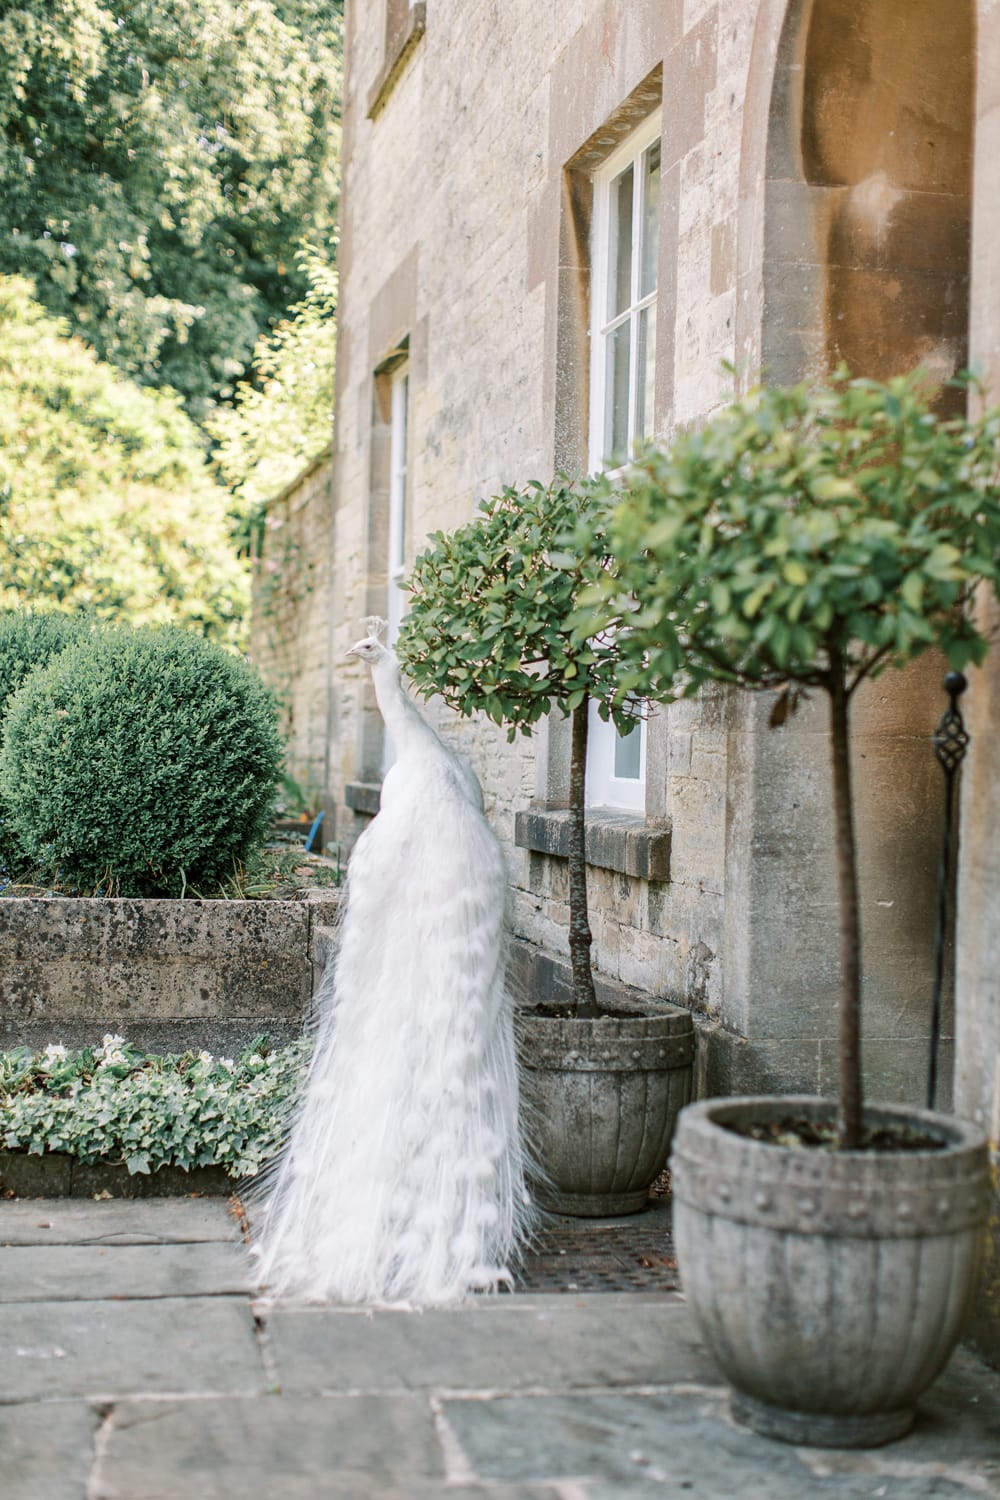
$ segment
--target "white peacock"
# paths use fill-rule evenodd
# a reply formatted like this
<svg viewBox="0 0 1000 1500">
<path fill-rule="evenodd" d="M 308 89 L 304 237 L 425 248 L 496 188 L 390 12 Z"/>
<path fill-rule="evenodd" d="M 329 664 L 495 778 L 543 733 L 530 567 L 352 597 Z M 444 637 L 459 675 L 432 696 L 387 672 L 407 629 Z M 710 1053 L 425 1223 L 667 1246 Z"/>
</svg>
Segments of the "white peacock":
<svg viewBox="0 0 1000 1500">
<path fill-rule="evenodd" d="M 270 1181 L 257 1252 L 261 1277 L 272 1296 L 367 1304 L 441 1305 L 505 1282 L 529 1228 L 530 1204 L 525 1190 L 511 1006 L 504 986 L 505 870 L 500 846 L 484 816 L 481 788 L 471 768 L 444 746 L 402 687 L 397 659 L 382 639 L 383 621 L 366 620 L 366 635 L 348 652 L 367 663 L 396 758 L 383 782 L 380 812 L 357 842 L 351 858 L 336 958 L 320 989 L 312 1064 L 287 1146 Z"/>
</svg>

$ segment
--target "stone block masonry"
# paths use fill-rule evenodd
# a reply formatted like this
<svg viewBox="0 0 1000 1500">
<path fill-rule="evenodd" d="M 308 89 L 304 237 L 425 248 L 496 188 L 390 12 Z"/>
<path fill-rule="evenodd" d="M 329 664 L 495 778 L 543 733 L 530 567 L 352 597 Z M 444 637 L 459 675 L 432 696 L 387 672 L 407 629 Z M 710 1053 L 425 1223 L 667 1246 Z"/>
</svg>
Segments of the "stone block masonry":
<svg viewBox="0 0 1000 1500">
<path fill-rule="evenodd" d="M 744 381 L 798 379 L 828 367 L 841 330 L 869 328 L 856 262 L 878 273 L 880 348 L 903 370 L 931 325 L 911 317 L 914 300 L 934 303 L 943 334 L 971 313 L 983 369 L 994 365 L 996 291 L 964 292 L 966 167 L 940 190 L 912 193 L 907 178 L 871 245 L 859 239 L 867 191 L 839 208 L 843 183 L 864 184 L 881 149 L 923 171 L 964 156 L 972 89 L 961 22 L 943 0 L 915 8 L 894 0 L 860 8 L 851 46 L 841 47 L 841 0 L 636 0 L 632 2 L 436 0 L 399 68 L 384 6 L 352 6 L 347 19 L 336 420 L 329 486 L 313 475 L 275 505 L 267 542 L 295 594 L 300 570 L 312 566 L 310 595 L 282 606 L 283 658 L 274 668 L 296 694 L 296 761 L 323 771 L 329 833 L 347 852 L 374 809 L 385 757 L 366 672 L 342 654 L 386 597 L 390 414 L 384 405 L 387 371 L 408 366 L 403 554 L 408 567 L 434 530 L 460 525 L 499 487 L 590 467 L 589 404 L 595 186 L 613 151 L 657 108 L 662 122 L 652 429 L 660 440 L 709 416 Z M 779 732 L 768 725 L 770 703 L 718 688 L 652 712 L 647 725 L 645 805 L 633 815 L 590 808 L 590 902 L 594 965 L 601 975 L 678 1001 L 695 1013 L 703 1038 L 703 1091 L 826 1090 L 835 1084 L 837 936 L 827 731 L 822 702 L 813 701 Z M 928 738 L 940 713 L 940 665 L 929 656 L 902 678 L 889 672 L 856 695 L 854 741 L 865 951 L 866 1086 L 879 1098 L 923 1098 L 940 790 Z M 565 843 L 570 736 L 557 716 L 514 744 L 483 718 L 459 722 L 438 701 L 425 709 L 450 745 L 473 762 L 509 866 L 513 936 L 532 947 L 565 956 L 568 920 Z M 988 119 L 981 140 L 999 136 L 993 19 L 980 22 L 977 61 Z M 981 172 L 979 286 L 996 282 L 991 181 Z M 804 168 L 817 143 L 854 174 Z M 858 129 L 842 130 L 846 98 L 868 98 Z M 992 1075 L 974 1090 L 997 1135 Z M 917 39 L 929 16 L 948 33 L 946 48 Z M 861 58 L 869 35 L 880 59 L 876 85 Z M 869 266 L 865 257 L 892 241 L 892 264 Z M 910 78 L 913 58 L 945 61 Z M 950 1048 L 952 1005 L 947 991 L 944 1031 Z M 905 24 L 913 46 L 889 45 Z M 956 295 L 938 308 L 947 277 Z"/>
<path fill-rule="evenodd" d="M 313 802 L 328 812 L 324 831 L 328 836 L 333 822 L 331 800 L 323 793 L 329 779 L 330 723 L 330 595 L 332 504 L 330 455 L 326 449 L 288 487 L 268 503 L 259 555 L 254 567 L 250 655 L 265 681 L 278 694 L 284 729 L 288 737 L 288 767 Z"/>
<path fill-rule="evenodd" d="M 280 1043 L 298 1034 L 328 947 L 327 938 L 337 900 L 324 897 L 302 901 L 234 901 L 48 898 L 8 900 L 0 903 L 0 1042 L 6 1047 L 62 1042 L 68 1046 L 88 1045 L 110 1031 L 147 1050 L 176 1051 L 191 1047 L 233 1052 L 261 1032 Z"/>
</svg>

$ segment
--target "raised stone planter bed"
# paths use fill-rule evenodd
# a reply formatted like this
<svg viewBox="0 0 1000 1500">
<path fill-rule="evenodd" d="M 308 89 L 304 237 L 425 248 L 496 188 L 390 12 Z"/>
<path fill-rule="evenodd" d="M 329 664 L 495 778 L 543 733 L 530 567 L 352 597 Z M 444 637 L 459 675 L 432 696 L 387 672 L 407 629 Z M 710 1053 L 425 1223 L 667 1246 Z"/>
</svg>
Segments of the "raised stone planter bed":
<svg viewBox="0 0 1000 1500">
<path fill-rule="evenodd" d="M 118 1032 L 145 1051 L 165 1052 L 204 1048 L 233 1054 L 262 1031 L 277 1045 L 298 1035 L 328 951 L 337 898 L 317 891 L 304 900 L 258 901 L 80 898 L 59 897 L 0 900 L 0 1045 L 6 1048 L 60 1041 L 73 1048 L 91 1044 L 106 1031 Z"/>
<path fill-rule="evenodd" d="M 130 1174 L 124 1164 L 86 1164 L 65 1153 L 27 1154 L 22 1152 L 0 1151 L 0 1196 L 27 1198 L 91 1197 L 105 1193 L 114 1198 L 175 1197 L 190 1195 L 227 1196 L 236 1191 L 236 1183 L 223 1167 L 201 1167 L 190 1170 L 175 1166 L 162 1167 L 149 1174 Z"/>
</svg>

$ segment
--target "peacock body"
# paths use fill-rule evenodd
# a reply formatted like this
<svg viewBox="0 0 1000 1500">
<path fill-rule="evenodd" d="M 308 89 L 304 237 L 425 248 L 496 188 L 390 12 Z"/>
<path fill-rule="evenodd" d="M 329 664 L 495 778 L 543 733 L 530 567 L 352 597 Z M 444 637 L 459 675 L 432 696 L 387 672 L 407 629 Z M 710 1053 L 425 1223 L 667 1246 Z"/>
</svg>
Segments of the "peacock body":
<svg viewBox="0 0 1000 1500">
<path fill-rule="evenodd" d="M 269 1185 L 258 1249 L 260 1275 L 272 1296 L 353 1303 L 441 1305 L 506 1281 L 531 1217 L 524 1181 L 512 1016 L 504 982 L 506 876 L 500 846 L 483 814 L 481 789 L 471 769 L 445 747 L 402 688 L 397 660 L 374 631 L 351 650 L 370 665 L 377 700 L 396 754 L 384 780 L 379 814 L 357 842 L 351 858 L 335 964 L 321 987 L 313 1058 L 288 1143 Z"/>
</svg>

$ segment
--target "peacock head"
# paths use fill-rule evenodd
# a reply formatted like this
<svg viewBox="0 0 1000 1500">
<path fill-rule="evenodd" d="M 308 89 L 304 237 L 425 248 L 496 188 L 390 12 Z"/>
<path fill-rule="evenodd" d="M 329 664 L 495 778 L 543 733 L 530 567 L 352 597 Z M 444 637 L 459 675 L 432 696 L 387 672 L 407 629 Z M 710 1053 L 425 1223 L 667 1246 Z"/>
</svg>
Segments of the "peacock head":
<svg viewBox="0 0 1000 1500">
<path fill-rule="evenodd" d="M 378 616 L 365 618 L 364 625 L 367 634 L 344 653 L 348 656 L 354 655 L 373 665 L 390 654 L 389 649 L 382 638 L 387 627 L 386 622 Z"/>
</svg>

